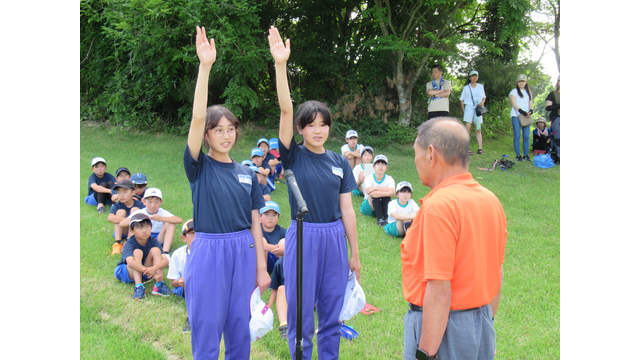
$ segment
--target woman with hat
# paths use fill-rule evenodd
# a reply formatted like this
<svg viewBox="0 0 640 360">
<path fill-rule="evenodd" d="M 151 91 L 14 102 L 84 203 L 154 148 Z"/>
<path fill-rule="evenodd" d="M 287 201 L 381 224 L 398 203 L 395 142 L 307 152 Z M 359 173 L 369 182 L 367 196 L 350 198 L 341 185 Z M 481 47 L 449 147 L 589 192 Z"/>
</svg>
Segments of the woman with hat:
<svg viewBox="0 0 640 360">
<path fill-rule="evenodd" d="M 533 99 L 528 84 L 526 75 L 520 74 L 517 78 L 517 87 L 511 91 L 509 95 L 512 106 L 511 113 L 512 124 L 514 135 L 513 144 L 517 161 L 531 161 L 528 155 L 528 151 L 530 139 L 530 125 L 522 127 L 518 115 L 523 115 L 524 117 L 531 118 L 533 111 Z M 523 145 L 523 149 L 524 157 L 521 156 L 520 149 L 520 141 L 521 135 L 522 133 Z"/>
<path fill-rule="evenodd" d="M 475 129 L 478 146 L 478 154 L 482 155 L 484 153 L 482 149 L 482 142 L 481 125 L 483 122 L 482 115 L 478 116 L 475 110 L 477 106 L 483 107 L 487 96 L 486 95 L 482 84 L 477 83 L 478 77 L 478 73 L 476 70 L 472 70 L 469 74 L 469 79 L 460 96 L 460 104 L 464 115 L 463 118 L 467 131 L 470 131 L 472 122 L 475 124 Z M 469 151 L 470 156 L 474 154 L 470 149 Z"/>
<path fill-rule="evenodd" d="M 533 151 L 537 150 L 544 151 L 545 153 L 549 152 L 550 143 L 551 141 L 549 129 L 547 128 L 546 121 L 545 117 L 540 117 L 536 122 L 536 129 L 534 129 L 533 134 L 534 139 L 533 146 Z"/>
</svg>

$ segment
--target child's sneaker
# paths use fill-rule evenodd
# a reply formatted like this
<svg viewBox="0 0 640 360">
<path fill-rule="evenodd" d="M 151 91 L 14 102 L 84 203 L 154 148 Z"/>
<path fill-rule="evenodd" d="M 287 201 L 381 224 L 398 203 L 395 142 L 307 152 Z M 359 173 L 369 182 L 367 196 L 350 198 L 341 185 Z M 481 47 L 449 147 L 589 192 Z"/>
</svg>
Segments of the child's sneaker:
<svg viewBox="0 0 640 360">
<path fill-rule="evenodd" d="M 122 249 L 124 245 L 123 241 L 119 243 L 115 241 L 112 247 L 112 251 L 111 255 L 121 254 L 122 253 Z"/>
<path fill-rule="evenodd" d="M 134 292 L 134 294 L 132 300 L 134 301 L 141 300 L 144 298 L 146 290 L 144 286 L 136 286 Z"/>
<path fill-rule="evenodd" d="M 408 220 L 410 221 L 404 221 L 403 223 L 403 227 L 405 234 L 410 226 L 411 226 L 412 222 L 412 221 Z"/>
<path fill-rule="evenodd" d="M 97 212 L 100 213 L 105 213 L 105 209 L 104 206 L 100 206 L 98 207 L 97 208 Z"/>
<path fill-rule="evenodd" d="M 168 287 L 164 282 L 161 282 L 159 286 L 157 285 L 154 286 L 152 293 L 154 295 L 163 296 L 167 297 L 168 295 L 169 297 L 171 292 Z"/>
<path fill-rule="evenodd" d="M 284 340 L 288 340 L 288 326 L 289 325 L 285 324 L 279 327 L 280 338 Z"/>
<path fill-rule="evenodd" d="M 191 326 L 188 318 L 187 316 L 186 322 L 183 328 L 183 333 L 190 333 L 191 331 Z"/>
</svg>

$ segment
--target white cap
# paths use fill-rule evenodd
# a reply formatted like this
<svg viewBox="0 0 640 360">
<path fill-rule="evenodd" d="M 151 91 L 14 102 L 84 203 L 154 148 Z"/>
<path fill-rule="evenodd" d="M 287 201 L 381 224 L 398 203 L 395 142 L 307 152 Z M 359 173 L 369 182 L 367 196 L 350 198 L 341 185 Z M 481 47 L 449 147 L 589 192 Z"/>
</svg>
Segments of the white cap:
<svg viewBox="0 0 640 360">
<path fill-rule="evenodd" d="M 358 282 L 354 273 L 350 269 L 349 276 L 342 308 L 340 312 L 339 319 L 341 321 L 348 320 L 351 318 L 363 309 L 366 303 L 366 298 L 363 290 L 361 286 Z"/>
<path fill-rule="evenodd" d="M 162 194 L 160 190 L 156 188 L 149 188 L 145 190 L 145 192 L 143 198 L 153 197 L 157 197 L 161 199 L 162 199 Z"/>
<path fill-rule="evenodd" d="M 361 157 L 363 155 L 364 151 L 369 150 L 370 150 L 373 156 L 374 153 L 373 148 L 370 146 L 363 146 L 365 147 L 361 148 L 360 153 Z"/>
<path fill-rule="evenodd" d="M 251 297 L 250 303 L 251 319 L 249 324 L 251 343 L 262 337 L 269 331 L 273 329 L 273 312 L 262 300 L 260 296 L 260 290 L 256 287 Z"/>
<path fill-rule="evenodd" d="M 348 132 L 347 130 L 346 137 L 347 139 L 353 137 L 358 137 L 358 135 L 356 131 L 354 130 L 349 130 Z"/>
<path fill-rule="evenodd" d="M 106 164 L 106 162 L 104 158 L 100 157 L 96 157 L 92 159 L 91 164 L 92 168 L 96 163 L 101 162 L 102 162 Z"/>
<path fill-rule="evenodd" d="M 397 184 L 396 188 L 396 192 L 397 192 L 401 189 L 405 187 L 409 187 L 412 193 L 413 191 L 412 185 L 409 182 L 405 181 L 401 181 L 401 182 Z"/>
<path fill-rule="evenodd" d="M 387 157 L 384 155 L 380 154 L 375 157 L 373 162 L 374 166 L 378 161 L 384 161 L 387 165 L 389 164 L 388 161 Z"/>
</svg>

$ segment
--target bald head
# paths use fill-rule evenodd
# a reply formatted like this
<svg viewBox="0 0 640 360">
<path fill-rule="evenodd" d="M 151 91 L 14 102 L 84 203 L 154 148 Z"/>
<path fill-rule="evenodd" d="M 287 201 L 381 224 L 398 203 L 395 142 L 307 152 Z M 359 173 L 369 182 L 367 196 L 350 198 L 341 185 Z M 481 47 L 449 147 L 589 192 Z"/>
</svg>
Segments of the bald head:
<svg viewBox="0 0 640 360">
<path fill-rule="evenodd" d="M 446 164 L 452 166 L 460 166 L 467 169 L 469 162 L 469 135 L 464 125 L 457 119 L 449 117 L 439 117 L 427 121 L 418 128 L 418 135 L 416 141 L 417 145 L 424 151 L 431 145 L 441 153 Z"/>
</svg>

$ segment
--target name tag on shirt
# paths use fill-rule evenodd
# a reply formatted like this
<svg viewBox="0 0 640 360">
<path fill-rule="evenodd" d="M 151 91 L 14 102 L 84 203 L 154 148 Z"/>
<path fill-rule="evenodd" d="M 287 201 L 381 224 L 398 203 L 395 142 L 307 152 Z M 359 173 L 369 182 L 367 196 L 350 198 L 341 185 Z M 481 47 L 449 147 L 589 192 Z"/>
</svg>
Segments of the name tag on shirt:
<svg viewBox="0 0 640 360">
<path fill-rule="evenodd" d="M 339 176 L 342 180 L 343 176 L 343 169 L 339 167 L 336 167 L 332 166 L 332 170 L 333 174 Z"/>
<path fill-rule="evenodd" d="M 240 183 L 244 183 L 250 185 L 252 185 L 252 180 L 250 175 L 242 174 L 238 174 L 239 181 Z"/>
</svg>

